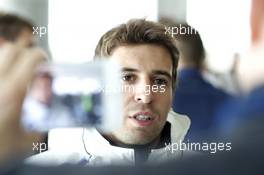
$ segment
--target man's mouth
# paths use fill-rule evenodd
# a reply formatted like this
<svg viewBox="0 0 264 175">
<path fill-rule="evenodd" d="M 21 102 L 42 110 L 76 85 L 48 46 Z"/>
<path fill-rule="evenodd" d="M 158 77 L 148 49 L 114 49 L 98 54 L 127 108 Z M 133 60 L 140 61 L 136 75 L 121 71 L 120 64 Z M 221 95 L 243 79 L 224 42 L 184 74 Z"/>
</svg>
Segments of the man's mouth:
<svg viewBox="0 0 264 175">
<path fill-rule="evenodd" d="M 133 117 L 137 120 L 144 121 L 148 120 L 152 120 L 152 118 L 150 116 L 146 115 L 138 115 Z"/>
<path fill-rule="evenodd" d="M 139 112 L 135 114 L 130 117 L 129 118 L 136 122 L 138 125 L 143 126 L 149 125 L 153 122 L 155 118 L 154 115 L 149 112 Z"/>
</svg>

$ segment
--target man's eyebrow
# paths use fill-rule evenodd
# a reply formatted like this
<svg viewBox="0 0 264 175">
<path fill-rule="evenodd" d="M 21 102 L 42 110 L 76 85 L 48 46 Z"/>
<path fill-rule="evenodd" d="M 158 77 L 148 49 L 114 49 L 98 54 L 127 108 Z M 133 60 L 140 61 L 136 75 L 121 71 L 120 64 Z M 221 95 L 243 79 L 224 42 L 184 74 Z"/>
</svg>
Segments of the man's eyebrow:
<svg viewBox="0 0 264 175">
<path fill-rule="evenodd" d="M 125 67 L 124 67 L 120 70 L 123 72 L 139 72 L 139 70 L 137 69 Z"/>
<path fill-rule="evenodd" d="M 169 78 L 170 79 L 172 79 L 172 77 L 170 73 L 166 71 L 160 70 L 156 70 L 152 71 L 152 74 L 157 75 L 163 75 Z M 122 70 L 122 72 L 139 72 L 139 70 L 134 68 L 123 67 Z"/>
<path fill-rule="evenodd" d="M 169 78 L 170 79 L 172 79 L 172 77 L 170 73 L 166 71 L 159 70 L 156 70 L 152 71 L 152 74 L 157 75 L 155 74 L 162 75 L 163 75 Z"/>
</svg>

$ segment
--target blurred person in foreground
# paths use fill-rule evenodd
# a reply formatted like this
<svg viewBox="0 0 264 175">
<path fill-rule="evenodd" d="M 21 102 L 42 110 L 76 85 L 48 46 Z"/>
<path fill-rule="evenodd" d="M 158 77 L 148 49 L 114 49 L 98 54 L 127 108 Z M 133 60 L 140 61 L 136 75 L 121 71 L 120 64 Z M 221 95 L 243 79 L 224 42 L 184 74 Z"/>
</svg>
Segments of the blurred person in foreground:
<svg viewBox="0 0 264 175">
<path fill-rule="evenodd" d="M 21 112 L 21 108 L 27 88 L 28 84 L 32 78 L 35 66 L 42 60 L 44 56 L 42 52 L 38 49 L 34 48 L 30 49 L 21 48 L 19 44 L 13 44 L 6 42 L 0 49 L 0 75 L 1 79 L 0 86 L 0 137 L 0 158 L 1 162 L 8 161 L 20 155 L 22 156 L 26 153 L 32 152 L 32 141 L 38 141 L 41 139 L 41 135 L 37 133 L 29 133 L 24 130 L 21 125 L 20 116 Z"/>
<path fill-rule="evenodd" d="M 33 34 L 33 25 L 31 22 L 24 18 L 17 15 L 7 13 L 3 12 L 0 12 L 0 47 L 6 43 L 15 43 L 16 47 L 21 47 L 21 49 L 32 48 L 36 46 L 37 44 L 36 39 Z M 42 134 L 45 135 L 42 142 L 47 144 L 47 134 Z M 22 117 L 22 121 L 25 120 L 25 117 Z M 30 111 L 34 110 L 34 108 L 31 108 Z"/>
</svg>

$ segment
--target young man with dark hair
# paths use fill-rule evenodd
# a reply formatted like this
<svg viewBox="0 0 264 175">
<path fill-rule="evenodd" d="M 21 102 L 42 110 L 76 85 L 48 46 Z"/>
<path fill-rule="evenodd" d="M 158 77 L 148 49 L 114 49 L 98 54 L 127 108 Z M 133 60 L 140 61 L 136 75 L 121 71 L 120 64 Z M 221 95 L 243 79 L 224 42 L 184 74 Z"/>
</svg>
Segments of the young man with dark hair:
<svg viewBox="0 0 264 175">
<path fill-rule="evenodd" d="M 122 109 L 115 109 L 122 111 L 123 119 L 122 126 L 111 133 L 102 133 L 93 128 L 85 128 L 80 133 L 83 139 L 76 143 L 80 149 L 71 149 L 59 154 L 52 150 L 32 158 L 31 161 L 35 162 L 41 159 L 47 162 L 49 156 L 58 163 L 69 161 L 70 157 L 77 156 L 75 160 L 84 162 L 84 164 L 106 165 L 113 164 L 119 164 L 140 165 L 146 163 L 162 162 L 174 159 L 182 158 L 184 151 L 177 149 L 171 152 L 171 148 L 166 148 L 166 145 L 182 142 L 190 124 L 188 117 L 179 115 L 170 110 L 175 87 L 178 57 L 178 51 L 175 45 L 175 40 L 169 36 L 165 34 L 165 27 L 158 23 L 140 19 L 135 19 L 111 29 L 102 36 L 95 50 L 95 58 L 99 59 L 102 58 L 110 59 L 120 65 L 122 86 L 130 86 L 129 90 L 122 91 L 123 99 Z M 146 87 L 151 87 L 149 93 L 146 93 Z"/>
</svg>

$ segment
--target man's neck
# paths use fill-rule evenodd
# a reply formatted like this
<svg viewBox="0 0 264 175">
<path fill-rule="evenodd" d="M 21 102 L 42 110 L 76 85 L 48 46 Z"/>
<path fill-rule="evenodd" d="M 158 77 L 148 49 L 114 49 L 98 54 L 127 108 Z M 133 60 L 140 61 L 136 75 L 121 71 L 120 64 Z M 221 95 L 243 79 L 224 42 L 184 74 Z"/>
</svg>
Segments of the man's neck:
<svg viewBox="0 0 264 175">
<path fill-rule="evenodd" d="M 165 147 L 166 142 L 167 144 L 171 142 L 171 137 L 170 133 L 171 129 L 171 126 L 169 122 L 166 122 L 166 123 L 160 135 L 150 142 L 145 144 L 129 144 L 121 142 L 121 141 L 114 136 L 110 134 L 108 135 L 101 135 L 107 140 L 108 140 L 111 145 L 126 148 L 144 148 L 155 149 Z"/>
<path fill-rule="evenodd" d="M 124 143 L 117 139 L 112 135 L 101 135 L 107 140 L 108 140 L 111 145 L 125 148 L 146 148 L 153 149 L 157 147 L 160 143 L 160 135 L 152 141 L 148 143 L 144 144 L 130 144 Z"/>
</svg>

